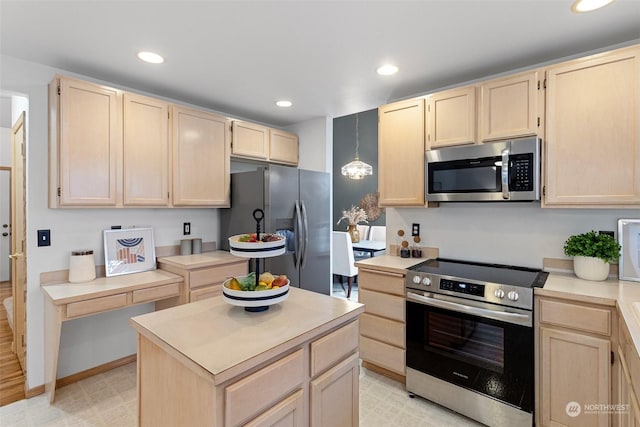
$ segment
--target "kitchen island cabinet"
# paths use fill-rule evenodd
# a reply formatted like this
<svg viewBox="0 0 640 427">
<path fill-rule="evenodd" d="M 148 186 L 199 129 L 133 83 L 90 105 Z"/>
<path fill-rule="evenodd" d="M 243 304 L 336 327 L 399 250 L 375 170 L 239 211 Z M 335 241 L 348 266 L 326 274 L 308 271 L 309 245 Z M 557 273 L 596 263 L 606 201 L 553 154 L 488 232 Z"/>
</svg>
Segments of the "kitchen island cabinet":
<svg viewBox="0 0 640 427">
<path fill-rule="evenodd" d="M 365 307 L 361 304 L 291 287 L 288 299 L 262 312 L 246 312 L 244 308 L 228 305 L 221 296 L 135 317 L 130 320 L 138 335 L 138 425 L 234 426 L 239 425 L 265 426 L 278 425 L 313 426 L 358 425 L 358 317 Z"/>
</svg>

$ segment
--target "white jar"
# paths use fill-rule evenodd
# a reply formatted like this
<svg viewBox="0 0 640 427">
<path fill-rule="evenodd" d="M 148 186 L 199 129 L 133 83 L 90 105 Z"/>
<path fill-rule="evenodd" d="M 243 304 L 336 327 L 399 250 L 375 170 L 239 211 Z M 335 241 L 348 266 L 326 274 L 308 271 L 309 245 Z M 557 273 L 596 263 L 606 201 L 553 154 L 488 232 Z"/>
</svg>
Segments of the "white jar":
<svg viewBox="0 0 640 427">
<path fill-rule="evenodd" d="M 93 250 L 77 250 L 71 252 L 69 271 L 69 282 L 74 283 L 87 282 L 95 279 L 96 278 L 94 257 Z"/>
</svg>

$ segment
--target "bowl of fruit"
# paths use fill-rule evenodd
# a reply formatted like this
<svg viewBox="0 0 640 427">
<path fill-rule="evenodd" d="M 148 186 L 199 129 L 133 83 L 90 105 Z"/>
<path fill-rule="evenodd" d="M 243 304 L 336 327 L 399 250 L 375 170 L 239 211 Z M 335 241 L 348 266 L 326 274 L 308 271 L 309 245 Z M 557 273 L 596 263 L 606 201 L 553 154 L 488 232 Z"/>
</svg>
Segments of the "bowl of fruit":
<svg viewBox="0 0 640 427">
<path fill-rule="evenodd" d="M 290 282 L 286 275 L 275 276 L 269 272 L 265 272 L 260 275 L 257 285 L 255 272 L 252 272 L 247 275 L 229 278 L 223 284 L 223 299 L 228 303 L 232 305 L 245 307 L 246 311 L 262 311 L 268 309 L 268 306 L 284 301 L 288 295 Z"/>
<path fill-rule="evenodd" d="M 281 235 L 269 233 L 260 233 L 259 237 L 256 233 L 248 233 L 246 234 L 235 235 L 228 238 L 230 247 L 230 253 L 234 255 L 243 257 L 260 258 L 271 257 L 281 255 L 285 253 L 286 237 Z"/>
</svg>

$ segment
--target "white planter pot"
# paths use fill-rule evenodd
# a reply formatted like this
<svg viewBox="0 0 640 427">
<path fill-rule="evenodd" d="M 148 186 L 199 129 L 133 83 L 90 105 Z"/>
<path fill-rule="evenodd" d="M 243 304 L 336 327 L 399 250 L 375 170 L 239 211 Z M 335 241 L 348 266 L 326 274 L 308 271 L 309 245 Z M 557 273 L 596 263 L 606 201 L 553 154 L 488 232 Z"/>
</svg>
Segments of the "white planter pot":
<svg viewBox="0 0 640 427">
<path fill-rule="evenodd" d="M 594 281 L 601 281 L 606 280 L 609 274 L 610 267 L 609 263 L 604 262 L 602 259 L 594 257 L 576 256 L 574 258 L 574 271 L 576 276 L 582 279 Z"/>
</svg>

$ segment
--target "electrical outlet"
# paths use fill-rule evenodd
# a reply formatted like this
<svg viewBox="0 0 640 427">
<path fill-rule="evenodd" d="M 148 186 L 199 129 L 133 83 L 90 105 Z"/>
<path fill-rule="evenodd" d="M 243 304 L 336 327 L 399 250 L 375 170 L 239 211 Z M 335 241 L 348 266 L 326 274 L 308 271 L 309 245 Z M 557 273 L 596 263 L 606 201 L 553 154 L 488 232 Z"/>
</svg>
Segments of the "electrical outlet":
<svg viewBox="0 0 640 427">
<path fill-rule="evenodd" d="M 191 233 L 191 229 L 190 222 L 186 222 L 184 223 L 183 224 L 183 235 L 190 235 Z"/>
<path fill-rule="evenodd" d="M 51 245 L 50 234 L 50 230 L 46 229 L 48 230 L 37 230 L 38 241 L 37 246 L 49 246 Z"/>
<path fill-rule="evenodd" d="M 413 223 L 412 226 L 411 236 L 419 236 L 420 232 L 420 224 L 416 223 Z"/>
</svg>

